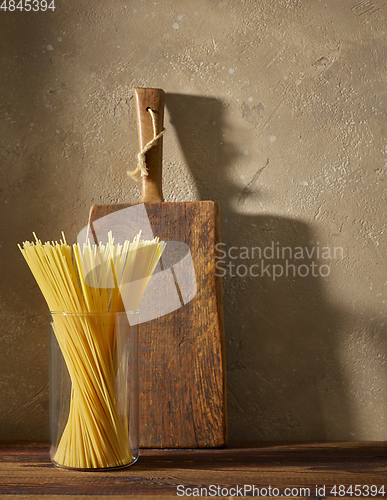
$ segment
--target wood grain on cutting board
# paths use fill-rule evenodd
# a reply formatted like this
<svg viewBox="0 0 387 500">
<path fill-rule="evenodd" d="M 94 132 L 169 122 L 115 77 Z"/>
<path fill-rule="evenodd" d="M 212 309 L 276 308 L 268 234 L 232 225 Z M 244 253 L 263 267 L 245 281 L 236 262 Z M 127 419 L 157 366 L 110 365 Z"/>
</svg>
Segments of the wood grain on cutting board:
<svg viewBox="0 0 387 500">
<path fill-rule="evenodd" d="M 140 447 L 178 447 L 185 448 L 222 446 L 226 441 L 227 430 L 226 419 L 225 356 L 223 311 L 222 278 L 216 275 L 215 260 L 216 244 L 221 241 L 220 208 L 217 202 L 209 201 L 166 203 L 162 201 L 161 174 L 161 163 L 162 139 L 146 154 L 146 164 L 150 175 L 142 178 L 143 188 L 142 195 L 154 235 L 165 241 L 184 242 L 189 246 L 195 270 L 197 289 L 196 295 L 191 301 L 175 311 L 140 325 Z M 158 133 L 162 128 L 164 93 L 158 89 L 135 89 L 136 104 L 138 119 L 140 149 L 153 137 L 151 118 L 147 110 L 148 106 L 157 113 Z M 91 229 L 94 221 L 132 205 L 128 204 L 96 205 L 91 208 L 89 222 Z"/>
</svg>

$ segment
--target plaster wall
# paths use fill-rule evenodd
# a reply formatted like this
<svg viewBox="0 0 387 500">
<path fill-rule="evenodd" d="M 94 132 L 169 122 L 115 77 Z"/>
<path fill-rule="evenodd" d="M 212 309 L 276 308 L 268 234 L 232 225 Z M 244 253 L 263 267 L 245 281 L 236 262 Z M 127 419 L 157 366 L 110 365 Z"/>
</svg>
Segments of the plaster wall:
<svg viewBox="0 0 387 500">
<path fill-rule="evenodd" d="M 56 12 L 0 12 L 0 263 L 0 439 L 48 440 L 48 317 L 46 305 L 16 245 L 31 238 L 34 230 L 42 240 L 56 240 L 63 229 L 71 242 L 87 222 L 89 207 L 94 203 L 138 202 L 141 188 L 125 174 L 136 162 L 137 138 L 133 86 L 161 87 L 167 92 L 164 149 L 164 194 L 167 201 L 215 199 L 221 203 L 223 250 L 238 247 L 225 259 L 224 296 L 226 334 L 229 440 L 289 441 L 312 440 L 387 440 L 386 186 L 387 172 L 386 60 L 387 4 L 383 1 L 332 0 L 156 1 L 126 0 L 110 1 L 56 0 Z M 273 279 L 273 265 L 286 266 L 281 253 L 265 261 L 272 266 L 261 276 L 252 276 L 260 259 L 240 247 L 307 248 L 310 254 L 287 262 L 296 266 Z M 324 246 L 333 253 L 322 256 Z"/>
</svg>

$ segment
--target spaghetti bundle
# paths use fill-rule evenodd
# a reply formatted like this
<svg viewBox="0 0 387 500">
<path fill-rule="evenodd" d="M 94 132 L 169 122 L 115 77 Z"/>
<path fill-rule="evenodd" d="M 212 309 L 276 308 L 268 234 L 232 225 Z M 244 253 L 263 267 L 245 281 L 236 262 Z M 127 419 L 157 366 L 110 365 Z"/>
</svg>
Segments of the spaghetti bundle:
<svg viewBox="0 0 387 500">
<path fill-rule="evenodd" d="M 124 369 L 120 361 L 130 326 L 124 310 L 136 309 L 166 245 L 156 238 L 151 241 L 142 241 L 139 233 L 134 240 L 115 245 L 111 232 L 106 245 L 75 244 L 69 247 L 62 232 L 63 241 L 42 244 L 35 235 L 35 243 L 26 242 L 19 247 L 37 282 L 51 311 L 55 311 L 52 326 L 71 379 L 71 398 L 67 423 L 62 434 L 58 439 L 54 462 L 67 467 L 84 468 L 102 468 L 122 466 L 132 462 L 133 458 L 129 443 L 127 405 L 120 401 L 117 391 L 117 384 L 124 384 Z"/>
</svg>

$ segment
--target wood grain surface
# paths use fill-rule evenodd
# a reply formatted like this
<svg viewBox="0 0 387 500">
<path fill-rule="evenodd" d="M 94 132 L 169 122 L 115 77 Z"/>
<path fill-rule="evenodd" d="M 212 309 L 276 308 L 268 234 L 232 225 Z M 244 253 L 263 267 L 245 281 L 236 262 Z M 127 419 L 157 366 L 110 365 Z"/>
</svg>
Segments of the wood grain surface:
<svg viewBox="0 0 387 500">
<path fill-rule="evenodd" d="M 134 88 L 134 94 L 136 109 L 138 137 L 140 151 L 144 148 L 147 143 L 153 139 L 154 135 L 152 120 L 148 107 L 155 113 L 157 121 L 157 135 L 163 128 L 165 94 L 162 89 L 144 88 Z M 162 159 L 163 137 L 162 135 L 156 143 L 146 154 L 145 160 L 148 172 L 148 175 L 141 178 L 142 186 L 141 202 L 147 203 L 160 202 L 164 201 L 162 190 Z"/>
<path fill-rule="evenodd" d="M 53 466 L 48 457 L 48 446 L 32 444 L 10 444 L 0 446 L 0 495 L 12 495 L 13 500 L 18 495 L 32 496 L 47 495 L 58 495 L 57 499 L 83 495 L 99 497 L 103 496 L 150 495 L 177 497 L 177 486 L 182 485 L 186 488 L 217 486 L 229 488 L 239 485 L 253 485 L 260 488 L 267 487 L 278 488 L 282 494 L 286 488 L 310 488 L 310 495 L 301 494 L 298 498 L 323 498 L 316 493 L 316 485 L 326 487 L 325 498 L 338 498 L 329 493 L 334 485 L 354 486 L 359 485 L 375 485 L 379 488 L 387 483 L 387 442 L 359 442 L 347 443 L 337 443 L 286 445 L 264 445 L 249 448 L 229 447 L 221 449 L 173 450 L 142 450 L 139 461 L 132 466 L 118 471 L 96 472 L 81 472 L 59 469 Z M 376 498 L 383 498 L 379 492 Z"/>
<path fill-rule="evenodd" d="M 189 246 L 196 274 L 197 293 L 195 298 L 176 311 L 140 325 L 140 446 L 145 447 L 179 447 L 183 448 L 223 446 L 227 440 L 226 411 L 225 362 L 222 279 L 215 274 L 215 245 L 220 242 L 220 204 L 211 201 L 199 202 L 163 203 L 162 186 L 162 136 L 147 153 L 145 159 L 148 175 L 142 178 L 142 200 L 146 207 L 154 235 L 165 241 L 183 242 Z M 163 124 L 165 93 L 162 89 L 134 88 L 139 144 L 140 151 L 154 136 L 152 121 L 148 108 L 155 112 L 157 119 L 157 134 L 162 130 Z M 107 205 L 95 205 L 90 209 L 89 222 L 91 232 L 97 241 L 93 227 L 95 221 L 132 205 L 126 204 Z"/>
<path fill-rule="evenodd" d="M 190 249 L 196 274 L 197 294 L 191 301 L 176 311 L 140 325 L 140 446 L 149 448 L 178 447 L 182 448 L 222 446 L 226 441 L 226 406 L 225 365 L 222 286 L 221 276 L 216 276 L 215 261 L 215 246 L 220 240 L 220 209 L 217 203 L 210 201 L 200 202 L 170 203 L 151 203 L 145 205 L 154 235 L 165 241 L 185 242 Z M 94 221 L 131 205 L 121 205 L 92 206 L 89 221 L 92 228 Z"/>
</svg>

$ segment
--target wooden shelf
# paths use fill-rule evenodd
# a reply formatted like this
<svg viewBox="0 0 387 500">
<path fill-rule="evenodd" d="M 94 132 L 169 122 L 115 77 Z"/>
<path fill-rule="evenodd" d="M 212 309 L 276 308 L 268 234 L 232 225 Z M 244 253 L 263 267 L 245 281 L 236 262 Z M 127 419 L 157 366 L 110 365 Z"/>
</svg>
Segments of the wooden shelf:
<svg viewBox="0 0 387 500">
<path fill-rule="evenodd" d="M 384 485 L 387 497 L 387 442 L 352 442 L 348 443 L 317 443 L 276 445 L 268 444 L 242 446 L 230 446 L 220 449 L 166 449 L 142 449 L 139 461 L 132 466 L 118 471 L 96 472 L 83 472 L 60 469 L 53 466 L 48 455 L 48 446 L 40 444 L 6 443 L 0 444 L 0 495 L 12 495 L 13 500 L 23 496 L 57 495 L 57 499 L 83 495 L 99 497 L 129 495 L 154 495 L 177 498 L 177 486 L 181 484 L 184 488 L 207 487 L 213 485 L 229 489 L 237 486 L 254 485 L 259 488 L 278 488 L 282 494 L 286 488 L 310 488 L 309 498 L 320 498 L 324 496 L 316 494 L 316 485 L 326 487 L 325 498 L 338 498 L 329 492 L 333 486 L 377 485 L 378 491 Z M 383 494 L 379 491 L 376 498 L 382 498 Z M 301 492 L 300 498 L 309 497 Z"/>
</svg>

